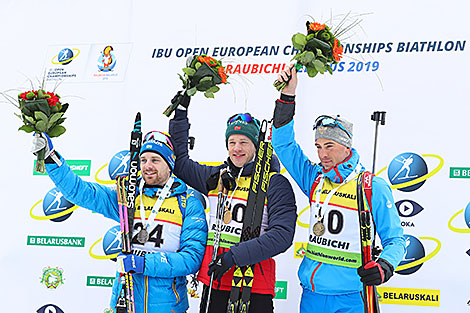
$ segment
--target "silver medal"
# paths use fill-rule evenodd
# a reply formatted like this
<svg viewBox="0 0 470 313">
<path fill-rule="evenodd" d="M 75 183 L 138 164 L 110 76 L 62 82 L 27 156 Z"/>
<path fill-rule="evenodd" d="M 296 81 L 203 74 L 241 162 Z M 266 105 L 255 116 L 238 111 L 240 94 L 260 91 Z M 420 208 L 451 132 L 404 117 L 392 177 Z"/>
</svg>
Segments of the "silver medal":
<svg viewBox="0 0 470 313">
<path fill-rule="evenodd" d="M 146 229 L 143 228 L 137 235 L 137 240 L 142 244 L 143 244 L 148 241 L 149 237 L 149 234 Z"/>
</svg>

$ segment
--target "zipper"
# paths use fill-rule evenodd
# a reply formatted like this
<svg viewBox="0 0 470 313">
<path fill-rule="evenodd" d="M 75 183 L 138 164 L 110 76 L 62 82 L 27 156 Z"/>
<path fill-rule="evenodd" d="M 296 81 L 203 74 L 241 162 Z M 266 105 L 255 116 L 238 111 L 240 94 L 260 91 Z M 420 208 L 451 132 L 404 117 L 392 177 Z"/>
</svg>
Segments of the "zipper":
<svg viewBox="0 0 470 313">
<path fill-rule="evenodd" d="M 312 273 L 311 278 L 310 282 L 311 280 L 312 290 L 314 293 L 315 289 L 313 282 L 313 279 L 316 272 L 322 264 L 321 261 L 317 266 Z"/>
<path fill-rule="evenodd" d="M 173 283 L 172 287 L 175 294 L 177 300 L 176 303 L 179 303 L 180 298 L 178 293 L 176 289 L 176 279 L 175 277 Z"/>
<path fill-rule="evenodd" d="M 144 313 L 147 313 L 147 304 L 148 288 L 148 276 L 144 276 L 145 280 L 144 279 L 145 284 L 144 297 Z"/>
</svg>

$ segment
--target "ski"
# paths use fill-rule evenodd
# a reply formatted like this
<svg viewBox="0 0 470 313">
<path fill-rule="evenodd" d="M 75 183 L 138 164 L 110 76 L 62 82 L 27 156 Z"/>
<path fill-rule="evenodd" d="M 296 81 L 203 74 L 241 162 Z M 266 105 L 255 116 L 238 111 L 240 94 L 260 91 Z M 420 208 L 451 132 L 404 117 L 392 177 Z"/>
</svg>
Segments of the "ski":
<svg viewBox="0 0 470 313">
<path fill-rule="evenodd" d="M 360 231 L 362 265 L 366 264 L 372 260 L 371 235 L 371 221 L 372 217 L 369 209 L 371 202 L 368 206 L 364 204 L 363 197 L 364 194 L 363 189 L 367 188 L 371 189 L 372 177 L 371 173 L 366 172 L 358 175 L 357 186 L 357 196 Z M 367 313 L 380 313 L 377 292 L 375 286 L 368 286 L 363 283 L 363 290 L 364 312 Z"/>
<path fill-rule="evenodd" d="M 259 144 L 257 149 L 255 163 L 253 169 L 243 223 L 242 232 L 240 242 L 246 241 L 258 237 L 261 231 L 261 225 L 266 195 L 269 179 L 270 166 L 273 150 L 270 140 L 270 135 L 266 136 L 266 132 L 272 126 L 264 119 L 260 128 L 259 139 Z M 254 276 L 255 263 L 241 268 L 237 266 L 236 267 L 232 281 L 232 287 L 227 308 L 227 313 L 247 313 L 249 309 L 251 292 Z"/>
<path fill-rule="evenodd" d="M 119 176 L 116 178 L 117 186 L 118 203 L 122 244 L 122 253 L 127 254 L 132 254 L 131 244 L 135 210 L 135 202 L 137 187 L 137 181 L 139 161 L 139 155 L 142 138 L 141 127 L 141 116 L 139 111 L 136 116 L 133 129 L 131 133 L 130 148 L 129 175 L 126 177 Z M 120 274 L 120 281 L 122 286 L 115 309 L 119 312 L 135 313 L 134 291 L 132 274 L 128 273 Z"/>
</svg>

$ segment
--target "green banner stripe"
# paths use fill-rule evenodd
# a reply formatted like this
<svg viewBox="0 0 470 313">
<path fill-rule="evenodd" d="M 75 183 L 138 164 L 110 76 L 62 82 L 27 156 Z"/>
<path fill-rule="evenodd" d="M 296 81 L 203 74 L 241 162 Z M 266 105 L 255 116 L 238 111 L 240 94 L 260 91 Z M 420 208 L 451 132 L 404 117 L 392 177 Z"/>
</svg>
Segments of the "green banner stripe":
<svg viewBox="0 0 470 313">
<path fill-rule="evenodd" d="M 70 167 L 74 173 L 75 173 L 79 176 L 90 176 L 91 170 L 91 160 L 66 160 L 66 162 Z M 40 173 L 36 172 L 33 167 L 33 176 L 34 175 L 47 175 L 47 173 Z M 35 167 L 37 161 L 35 159 L 34 164 L 34 166 Z"/>
<path fill-rule="evenodd" d="M 75 247 L 85 247 L 85 237 L 66 237 L 46 236 L 27 236 L 27 245 L 46 246 L 54 246 Z"/>
<path fill-rule="evenodd" d="M 115 277 L 110 277 L 92 276 L 87 276 L 87 286 L 107 287 L 112 287 Z"/>
<path fill-rule="evenodd" d="M 229 248 L 235 244 L 239 242 L 240 242 L 240 238 L 238 236 L 234 236 L 226 234 L 221 234 L 219 242 L 219 246 L 223 248 Z M 214 234 L 213 232 L 209 232 L 208 234 L 208 238 L 207 245 L 213 245 Z"/>
<path fill-rule="evenodd" d="M 276 281 L 275 284 L 275 298 L 273 299 L 287 299 L 287 286 L 288 282 L 286 281 Z"/>
<path fill-rule="evenodd" d="M 330 264 L 339 265 L 343 266 L 356 268 L 361 265 L 361 254 L 334 250 L 308 244 L 307 249 L 306 256 L 313 260 Z"/>
<path fill-rule="evenodd" d="M 470 167 L 450 167 L 450 178 L 470 178 Z"/>
</svg>

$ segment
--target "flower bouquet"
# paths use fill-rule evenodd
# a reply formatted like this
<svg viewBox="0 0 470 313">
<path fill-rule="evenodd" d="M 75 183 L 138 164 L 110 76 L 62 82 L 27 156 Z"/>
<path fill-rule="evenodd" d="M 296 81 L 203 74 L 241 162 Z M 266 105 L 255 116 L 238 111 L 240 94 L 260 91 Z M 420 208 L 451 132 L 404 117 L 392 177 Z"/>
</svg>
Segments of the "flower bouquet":
<svg viewBox="0 0 470 313">
<path fill-rule="evenodd" d="M 66 103 L 61 103 L 59 95 L 53 92 L 47 92 L 42 87 L 37 90 L 32 90 L 20 93 L 17 98 L 17 102 L 13 97 L 3 93 L 2 94 L 7 100 L 20 110 L 21 114 L 13 113 L 22 120 L 23 124 L 19 129 L 28 133 L 35 132 L 39 133 L 44 132 L 50 137 L 57 137 L 63 134 L 67 130 L 61 125 L 65 119 L 63 116 L 69 105 Z M 37 160 L 35 168 L 36 172 L 45 173 L 45 168 L 44 160 L 45 152 L 45 147 L 37 153 Z"/>
<path fill-rule="evenodd" d="M 214 93 L 218 92 L 220 89 L 217 85 L 222 84 L 226 84 L 228 75 L 226 73 L 221 61 L 219 61 L 207 55 L 201 55 L 197 56 L 192 56 L 187 59 L 186 67 L 182 69 L 185 75 L 178 74 L 183 84 L 184 92 L 189 96 L 193 96 L 197 91 L 204 92 L 205 97 L 210 98 L 214 98 Z M 168 118 L 171 114 L 181 102 L 184 94 L 178 93 L 171 102 L 172 104 L 163 112 Z"/>
<path fill-rule="evenodd" d="M 295 69 L 298 71 L 305 66 L 309 77 L 314 77 L 319 73 L 324 74 L 327 70 L 331 75 L 333 72 L 331 65 L 339 62 L 342 57 L 343 51 L 343 47 L 338 39 L 336 34 L 331 31 L 327 25 L 314 22 L 307 22 L 307 35 L 299 33 L 293 35 L 292 40 L 293 46 L 299 51 L 292 60 L 296 60 Z M 273 85 L 280 91 L 284 88 L 287 82 L 276 80 Z"/>
</svg>

